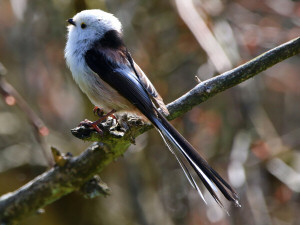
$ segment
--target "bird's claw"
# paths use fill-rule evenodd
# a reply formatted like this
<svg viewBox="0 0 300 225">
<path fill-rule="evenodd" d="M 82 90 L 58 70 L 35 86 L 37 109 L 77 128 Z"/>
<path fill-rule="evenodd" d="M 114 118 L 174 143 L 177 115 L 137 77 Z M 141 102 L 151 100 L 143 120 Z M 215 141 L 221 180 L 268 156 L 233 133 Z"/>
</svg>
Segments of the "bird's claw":
<svg viewBox="0 0 300 225">
<path fill-rule="evenodd" d="M 89 120 L 85 119 L 85 120 L 79 123 L 79 126 L 89 127 L 94 129 L 95 130 L 101 135 L 103 135 L 103 131 L 100 129 L 98 125 L 100 123 L 97 123 L 98 121 L 93 122 Z"/>
<path fill-rule="evenodd" d="M 89 120 L 85 119 L 84 121 L 80 122 L 79 126 L 91 127 L 95 130 L 100 134 L 103 135 L 103 131 L 98 126 L 101 122 L 109 117 L 111 117 L 117 120 L 117 118 L 112 114 L 116 112 L 116 110 L 112 110 L 108 113 L 104 115 L 104 111 L 100 108 L 95 106 L 95 108 L 93 110 L 94 113 L 97 113 L 100 118 L 97 120 L 93 122 Z"/>
</svg>

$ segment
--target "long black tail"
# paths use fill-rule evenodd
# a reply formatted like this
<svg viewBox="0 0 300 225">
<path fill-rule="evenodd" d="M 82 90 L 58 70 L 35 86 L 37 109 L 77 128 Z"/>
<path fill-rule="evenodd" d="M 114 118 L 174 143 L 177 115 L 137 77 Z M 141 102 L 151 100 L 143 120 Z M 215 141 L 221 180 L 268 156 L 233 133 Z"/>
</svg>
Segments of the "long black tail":
<svg viewBox="0 0 300 225">
<path fill-rule="evenodd" d="M 183 157 L 187 160 L 196 173 L 215 200 L 222 208 L 224 207 L 222 203 L 217 195 L 215 191 L 217 187 L 225 197 L 227 200 L 234 202 L 236 206 L 240 206 L 238 201 L 238 197 L 236 193 L 226 181 L 212 168 L 208 164 L 199 154 L 189 142 L 171 125 L 159 111 L 157 111 L 158 118 L 151 118 L 151 121 L 156 127 L 158 129 L 170 151 L 174 154 L 183 170 L 188 179 L 193 187 L 199 192 L 200 196 L 204 199 L 202 194 L 197 185 L 194 179 L 190 173 L 187 167 L 181 159 Z"/>
</svg>

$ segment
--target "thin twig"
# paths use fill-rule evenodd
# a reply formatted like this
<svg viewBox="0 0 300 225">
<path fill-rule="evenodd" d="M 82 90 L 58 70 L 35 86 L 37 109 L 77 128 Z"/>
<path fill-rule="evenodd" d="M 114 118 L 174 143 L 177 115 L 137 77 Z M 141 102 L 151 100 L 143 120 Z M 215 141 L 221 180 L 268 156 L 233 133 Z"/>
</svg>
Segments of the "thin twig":
<svg viewBox="0 0 300 225">
<path fill-rule="evenodd" d="M 292 40 L 270 50 L 251 60 L 246 63 L 235 68 L 220 75 L 207 80 L 202 82 L 189 91 L 185 94 L 168 105 L 168 108 L 170 112 L 169 121 L 184 114 L 192 108 L 197 105 L 207 100 L 220 92 L 230 88 L 239 84 L 257 75 L 261 72 L 278 63 L 288 58 L 300 53 L 300 37 L 299 37 Z"/>
</svg>

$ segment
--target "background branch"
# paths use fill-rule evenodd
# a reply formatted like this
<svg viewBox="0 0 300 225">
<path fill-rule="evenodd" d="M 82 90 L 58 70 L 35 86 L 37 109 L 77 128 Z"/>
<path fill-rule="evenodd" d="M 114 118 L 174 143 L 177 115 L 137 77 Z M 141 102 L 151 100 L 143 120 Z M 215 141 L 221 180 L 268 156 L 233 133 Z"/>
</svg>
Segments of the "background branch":
<svg viewBox="0 0 300 225">
<path fill-rule="evenodd" d="M 81 127 L 76 128 L 71 131 L 75 136 L 84 140 L 102 142 L 91 146 L 78 157 L 64 157 L 65 163 L 55 167 L 44 173 L 14 192 L 3 195 L 0 199 L 0 216 L 1 224 L 11 224 L 32 213 L 69 193 L 79 189 L 97 173 L 101 172 L 105 167 L 115 159 L 124 153 L 136 137 L 150 128 L 150 124 L 146 124 L 137 118 L 129 117 L 127 120 L 128 127 L 126 129 L 115 126 L 111 128 L 114 124 L 114 120 L 109 120 L 101 125 L 105 128 L 103 137 L 87 128 Z M 300 53 L 300 37 L 273 49 L 246 63 L 230 71 L 201 83 L 181 97 L 168 105 L 171 114 L 169 119 L 173 119 L 183 114 L 195 106 L 208 99 L 220 92 L 236 85 L 252 77 L 283 60 Z M 123 119 L 127 119 L 125 114 Z"/>
<path fill-rule="evenodd" d="M 41 148 L 43 154 L 49 166 L 53 166 L 53 162 L 49 155 L 47 153 L 47 149 L 44 137 L 48 135 L 49 131 L 47 127 L 42 120 L 31 108 L 28 104 L 13 86 L 5 79 L 5 75 L 7 72 L 4 66 L 0 62 L 0 94 L 3 98 L 6 104 L 10 106 L 12 106 L 17 105 L 20 109 L 25 115 L 28 121 L 32 126 L 34 130 L 34 135 Z"/>
<path fill-rule="evenodd" d="M 176 0 L 175 3 L 180 16 L 187 25 L 201 46 L 206 52 L 210 60 L 218 72 L 220 73 L 232 68 L 232 64 L 230 60 L 227 56 L 223 49 L 210 30 L 205 19 L 202 18 L 201 14 L 198 13 L 192 0 L 187 0 L 183 1 L 179 0 Z M 201 13 L 204 14 L 204 12 Z"/>
</svg>

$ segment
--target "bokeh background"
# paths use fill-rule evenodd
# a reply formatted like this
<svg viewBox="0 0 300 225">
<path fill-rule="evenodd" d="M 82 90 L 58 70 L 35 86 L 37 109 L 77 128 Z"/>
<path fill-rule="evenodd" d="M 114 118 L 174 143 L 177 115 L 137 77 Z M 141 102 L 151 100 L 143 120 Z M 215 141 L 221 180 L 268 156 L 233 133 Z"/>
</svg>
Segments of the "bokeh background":
<svg viewBox="0 0 300 225">
<path fill-rule="evenodd" d="M 96 119 L 92 112 L 92 105 L 75 84 L 65 64 L 63 53 L 66 40 L 66 20 L 83 9 L 99 8 L 114 13 L 124 24 L 125 41 L 135 60 L 148 75 L 168 104 L 196 85 L 195 76 L 205 80 L 251 59 L 263 52 L 300 35 L 300 3 L 292 0 L 178 0 L 159 1 L 133 0 L 51 0 L 47 1 L 27 0 L 0 0 L 0 61 L 7 70 L 5 78 L 21 95 L 49 129 L 49 134 L 44 137 L 37 138 L 36 132 L 23 110 L 4 97 L 0 95 L 0 194 L 13 191 L 47 169 L 47 162 L 43 149 L 50 155 L 50 146 L 55 146 L 63 152 L 71 152 L 77 156 L 91 143 L 84 143 L 71 135 L 70 130 L 85 118 Z M 232 184 L 239 194 L 242 208 L 226 205 L 230 216 L 209 200 L 206 206 L 188 183 L 178 165 L 155 131 L 151 131 L 139 137 L 136 146 L 132 146 L 125 155 L 107 167 L 100 176 L 112 190 L 111 196 L 88 200 L 78 193 L 73 193 L 46 207 L 45 212 L 28 217 L 20 224 L 99 225 L 140 224 L 144 225 L 215 224 L 237 224 L 254 225 L 274 224 L 279 225 L 300 224 L 300 153 L 300 57 L 296 56 L 273 67 L 238 86 L 219 94 L 173 122 L 180 132 L 202 153 L 212 166 Z"/>
</svg>

